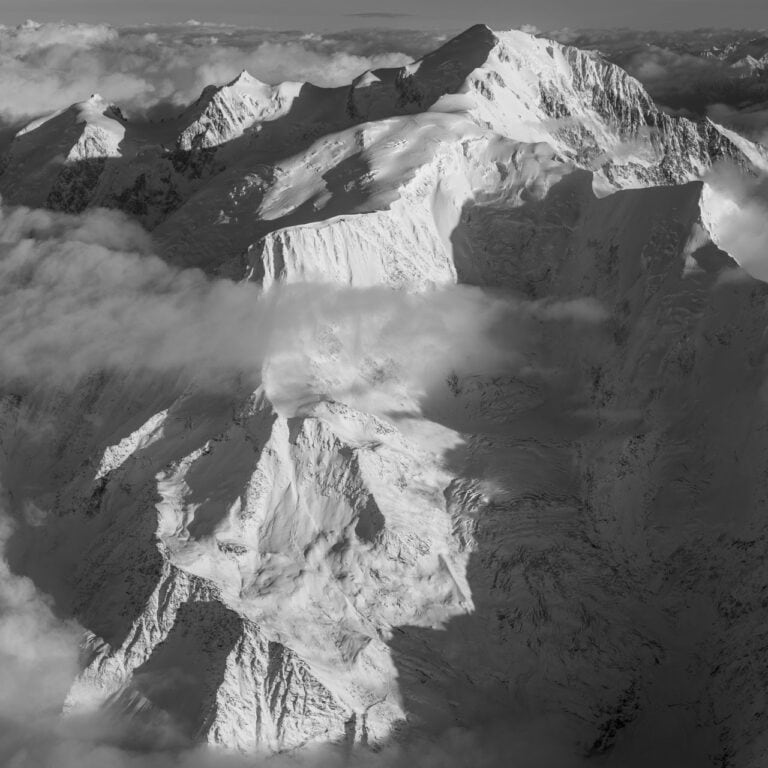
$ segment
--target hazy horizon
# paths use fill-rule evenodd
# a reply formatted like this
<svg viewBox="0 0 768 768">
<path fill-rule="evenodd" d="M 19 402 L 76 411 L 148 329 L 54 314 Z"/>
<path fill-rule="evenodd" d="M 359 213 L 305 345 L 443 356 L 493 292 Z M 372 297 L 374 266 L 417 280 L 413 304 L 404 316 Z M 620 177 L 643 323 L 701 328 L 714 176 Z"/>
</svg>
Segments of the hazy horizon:
<svg viewBox="0 0 768 768">
<path fill-rule="evenodd" d="M 17 25 L 28 19 L 43 22 L 107 23 L 120 26 L 174 24 L 193 19 L 205 23 L 280 29 L 301 29 L 309 31 L 334 31 L 372 26 L 400 28 L 454 30 L 481 23 L 500 29 L 531 25 L 544 29 L 575 28 L 692 29 L 711 28 L 766 29 L 766 12 L 763 0 L 735 0 L 727 5 L 709 0 L 653 0 L 645 4 L 617 3 L 610 0 L 580 0 L 570 3 L 560 0 L 521 0 L 512 8 L 499 0 L 477 0 L 471 4 L 450 0 L 421 0 L 417 3 L 406 0 L 391 0 L 382 12 L 372 2 L 362 6 L 352 0 L 327 0 L 321 13 L 310 0 L 286 0 L 280 3 L 263 3 L 256 9 L 246 0 L 219 0 L 213 13 L 205 0 L 136 0 L 128 4 L 112 0 L 57 0 L 54 8 L 48 0 L 7 0 L 0 16 L 0 24 Z"/>
</svg>

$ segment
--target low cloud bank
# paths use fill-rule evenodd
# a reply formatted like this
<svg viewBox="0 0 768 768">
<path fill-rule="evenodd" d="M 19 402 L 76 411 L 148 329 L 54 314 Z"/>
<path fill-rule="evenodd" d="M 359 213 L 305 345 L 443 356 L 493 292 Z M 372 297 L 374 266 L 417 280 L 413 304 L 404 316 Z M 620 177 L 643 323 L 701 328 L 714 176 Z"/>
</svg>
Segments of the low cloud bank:
<svg viewBox="0 0 768 768">
<path fill-rule="evenodd" d="M 6 512 L 6 500 L 0 487 L 0 680 L 0 764 L 17 768 L 27 765 L 28 747 L 42 734 L 48 733 L 56 727 L 65 696 L 78 668 L 78 645 L 80 630 L 73 622 L 59 620 L 54 614 L 49 600 L 37 590 L 30 580 L 12 573 L 4 557 L 6 545 L 13 531 L 13 524 Z"/>
<path fill-rule="evenodd" d="M 150 237 L 137 225 L 115 211 L 93 210 L 79 216 L 22 208 L 0 211 L 0 376 L 7 384 L 15 379 L 51 382 L 67 388 L 95 370 L 145 371 L 186 376 L 213 388 L 238 376 L 257 385 L 265 358 L 284 360 L 289 355 L 292 372 L 329 371 L 324 387 L 343 391 L 370 384 L 369 376 L 397 379 L 416 392 L 452 370 L 480 370 L 514 363 L 527 322 L 600 322 L 604 310 L 586 298 L 560 303 L 526 301 L 465 286 L 454 286 L 418 293 L 380 288 L 354 289 L 322 284 L 302 284 L 277 288 L 264 295 L 255 283 L 212 280 L 198 270 L 176 270 L 151 253 Z"/>
<path fill-rule="evenodd" d="M 705 178 L 704 211 L 706 221 L 716 243 L 736 260 L 742 268 L 758 279 L 768 281 L 768 175 L 750 176 L 729 165 L 719 165 L 712 169 Z"/>
<path fill-rule="evenodd" d="M 3 671 L 0 693 L 0 712 L 6 723 L 10 720 L 22 726 L 29 716 L 47 712 L 50 702 L 64 697 L 77 667 L 77 641 L 79 630 L 73 623 L 60 621 L 55 617 L 47 600 L 39 594 L 29 579 L 13 575 L 5 561 L 0 559 L 0 665 Z M 12 531 L 12 526 L 7 517 L 0 511 L 0 545 L 3 549 Z"/>
<path fill-rule="evenodd" d="M 272 83 L 288 80 L 307 80 L 324 87 L 345 84 L 367 69 L 384 66 L 398 66 L 431 49 L 441 37 L 429 33 L 375 30 L 327 35 L 242 29 L 201 24 L 154 28 L 150 27 L 118 29 L 106 25 L 62 24 L 28 24 L 16 28 L 0 26 L 0 117 L 6 124 L 17 124 L 88 98 L 94 91 L 124 109 L 128 115 L 139 116 L 149 112 L 170 113 L 198 97 L 204 86 L 229 82 L 244 68 L 259 79 Z"/>
</svg>

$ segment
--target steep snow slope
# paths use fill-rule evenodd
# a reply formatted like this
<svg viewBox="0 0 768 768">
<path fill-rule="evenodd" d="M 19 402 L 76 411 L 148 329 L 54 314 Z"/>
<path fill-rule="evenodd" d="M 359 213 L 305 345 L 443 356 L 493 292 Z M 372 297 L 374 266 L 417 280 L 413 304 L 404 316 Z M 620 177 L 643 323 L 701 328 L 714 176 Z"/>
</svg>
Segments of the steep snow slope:
<svg viewBox="0 0 768 768">
<path fill-rule="evenodd" d="M 106 705 L 158 728 L 164 720 L 185 735 L 244 749 L 286 749 L 308 741 L 357 739 L 382 740 L 403 713 L 397 695 L 397 676 L 386 643 L 391 626 L 403 623 L 431 626 L 469 607 L 461 547 L 454 539 L 442 492 L 448 480 L 434 450 L 402 436 L 392 424 L 339 403 L 320 403 L 306 411 L 278 414 L 263 394 L 217 397 L 189 394 L 174 398 L 172 386 L 151 395 L 146 383 L 94 379 L 83 386 L 74 402 L 36 402 L 33 393 L 5 409 L 4 435 L 22 434 L 17 444 L 6 444 L 3 473 L 12 495 L 49 512 L 45 528 L 20 537 L 13 550 L 26 556 L 31 575 L 90 630 L 87 666 L 67 702 L 72 711 Z M 166 405 L 115 447 L 98 448 L 112 430 L 121 431 L 160 405 Z M 66 444 L 41 445 L 36 438 L 39 419 L 49 419 Z M 100 430 L 70 424 L 86 400 L 88 413 L 109 417 Z M 165 674 L 170 680 L 158 689 L 155 679 Z M 196 678 L 190 683 L 186 663 Z"/>
<path fill-rule="evenodd" d="M 244 175 L 241 168 L 226 171 L 155 230 L 155 239 L 172 260 L 240 277 L 246 274 L 269 285 L 279 276 L 294 281 L 311 277 L 359 285 L 454 281 L 450 236 L 465 202 L 476 197 L 517 196 L 542 192 L 569 169 L 547 145 L 519 144 L 476 126 L 461 115 L 427 114 L 392 118 L 334 133 L 280 164 L 267 178 L 260 167 Z"/>
</svg>

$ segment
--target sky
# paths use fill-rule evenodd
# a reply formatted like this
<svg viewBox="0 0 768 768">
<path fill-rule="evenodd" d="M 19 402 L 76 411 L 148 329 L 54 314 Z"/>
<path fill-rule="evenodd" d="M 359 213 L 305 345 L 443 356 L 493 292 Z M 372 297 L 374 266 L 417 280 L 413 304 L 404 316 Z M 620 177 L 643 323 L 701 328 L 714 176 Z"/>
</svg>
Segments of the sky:
<svg viewBox="0 0 768 768">
<path fill-rule="evenodd" d="M 768 26 L 768 8 L 765 0 L 649 0 L 641 3 L 633 0 L 476 0 L 377 0 L 285 0 L 109 0 L 3 0 L 0 4 L 0 23 L 14 25 L 31 18 L 38 21 L 103 22 L 120 25 L 174 23 L 192 18 L 207 22 L 224 23 L 282 29 L 335 30 L 367 26 L 458 29 L 480 21 L 500 30 L 530 23 L 546 30 L 563 27 L 607 27 L 625 26 L 648 29 L 711 27 L 760 28 Z"/>
</svg>

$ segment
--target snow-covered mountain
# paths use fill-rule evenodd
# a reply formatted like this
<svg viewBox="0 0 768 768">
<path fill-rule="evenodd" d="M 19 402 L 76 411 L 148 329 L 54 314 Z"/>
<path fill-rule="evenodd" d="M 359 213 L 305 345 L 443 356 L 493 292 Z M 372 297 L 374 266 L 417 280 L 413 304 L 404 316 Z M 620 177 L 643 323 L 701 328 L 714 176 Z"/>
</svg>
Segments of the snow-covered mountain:
<svg viewBox="0 0 768 768">
<path fill-rule="evenodd" d="M 259 81 L 244 70 L 235 80 L 221 87 L 211 86 L 206 89 L 198 100 L 182 118 L 182 123 L 186 126 L 178 137 L 177 144 L 181 150 L 201 149 L 215 147 L 240 136 L 247 129 L 260 126 L 264 122 L 275 120 L 289 113 L 293 102 L 301 91 L 302 83 L 284 83 L 273 87 Z"/>
<path fill-rule="evenodd" d="M 312 281 L 360 289 L 383 286 L 428 295 L 438 286 L 466 285 L 513 297 L 516 314 L 491 332 L 514 352 L 486 368 L 460 368 L 416 391 L 404 366 L 367 360 L 360 385 L 344 387 L 341 330 L 330 322 L 315 329 L 309 362 L 278 348 L 267 354 L 257 385 L 239 380 L 220 390 L 144 370 L 92 372 L 72 393 L 44 382 L 15 384 L 0 400 L 0 482 L 21 522 L 9 548 L 13 564 L 86 629 L 83 669 L 67 695 L 67 712 L 104 709 L 149 732 L 170 729 L 180 737 L 244 751 L 285 751 L 324 741 L 375 750 L 416 732 L 438 744 L 451 729 L 501 729 L 488 764 L 508 765 L 519 727 L 540 733 L 577 764 L 759 766 L 766 760 L 764 618 L 768 438 L 763 417 L 767 288 L 723 252 L 700 174 L 720 159 L 754 171 L 766 161 L 760 148 L 710 122 L 698 124 L 661 113 L 636 80 L 595 55 L 518 32 L 497 33 L 478 25 L 407 68 L 367 71 L 346 88 L 322 89 L 306 84 L 265 85 L 244 73 L 227 85 L 210 88 L 173 122 L 134 125 L 97 97 L 27 127 L 12 144 L 0 181 L 4 202 L 74 211 L 96 206 L 117 207 L 145 224 L 165 260 L 263 286 Z"/>
<path fill-rule="evenodd" d="M 640 84 L 622 70 L 593 54 L 518 32 L 496 33 L 479 24 L 407 67 L 367 71 L 347 87 L 328 89 L 301 82 L 267 86 L 244 72 L 225 86 L 207 88 L 197 102 L 173 120 L 154 124 L 126 124 L 115 109 L 95 99 L 49 119 L 36 121 L 19 134 L 5 158 L 0 190 L 7 202 L 77 211 L 96 205 L 121 208 L 152 228 L 165 220 L 174 229 L 174 217 L 203 195 L 207 208 L 227 205 L 233 185 L 218 176 L 258 179 L 259 186 L 271 186 L 282 161 L 310 148 L 318 155 L 315 141 L 351 143 L 359 125 L 405 115 L 454 115 L 513 140 L 529 143 L 547 142 L 562 158 L 595 172 L 610 189 L 695 180 L 715 161 L 726 158 L 748 165 L 753 158 L 715 123 L 672 118 L 657 108 Z M 40 164 L 46 169 L 37 185 L 17 181 L 41 176 Z"/>
</svg>

